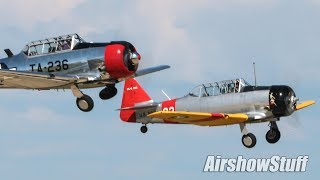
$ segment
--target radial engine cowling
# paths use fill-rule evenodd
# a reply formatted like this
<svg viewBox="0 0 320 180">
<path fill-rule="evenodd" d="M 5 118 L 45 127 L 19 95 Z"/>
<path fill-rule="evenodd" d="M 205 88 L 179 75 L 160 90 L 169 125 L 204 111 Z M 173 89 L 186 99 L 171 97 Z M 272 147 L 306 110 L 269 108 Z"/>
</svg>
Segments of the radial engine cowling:
<svg viewBox="0 0 320 180">
<path fill-rule="evenodd" d="M 282 85 L 277 85 L 279 86 L 271 86 L 269 97 L 270 105 L 272 112 L 276 117 L 287 116 L 291 115 L 295 110 L 296 109 L 296 105 L 297 99 L 295 94 L 291 87 Z"/>
<path fill-rule="evenodd" d="M 140 55 L 136 50 L 134 46 L 130 43 L 125 41 L 115 41 L 117 42 L 112 42 L 106 46 L 104 57 L 104 61 L 107 73 L 109 73 L 112 78 L 116 79 L 126 77 L 131 75 L 135 73 L 138 67 L 139 61 L 141 59 Z"/>
</svg>

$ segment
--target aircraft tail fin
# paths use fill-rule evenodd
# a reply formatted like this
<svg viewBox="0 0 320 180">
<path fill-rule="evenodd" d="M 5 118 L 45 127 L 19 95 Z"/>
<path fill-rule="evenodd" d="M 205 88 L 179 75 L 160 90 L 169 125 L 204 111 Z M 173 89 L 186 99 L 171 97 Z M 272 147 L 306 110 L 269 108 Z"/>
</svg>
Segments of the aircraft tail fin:
<svg viewBox="0 0 320 180">
<path fill-rule="evenodd" d="M 150 106 L 154 106 L 153 101 L 149 95 L 147 93 L 136 80 L 135 78 L 131 78 L 126 80 L 124 85 L 122 103 L 120 111 L 120 117 L 123 121 L 130 122 L 136 122 L 136 118 L 135 114 L 136 110 L 134 107 L 141 106 L 148 107 L 150 104 Z"/>
</svg>

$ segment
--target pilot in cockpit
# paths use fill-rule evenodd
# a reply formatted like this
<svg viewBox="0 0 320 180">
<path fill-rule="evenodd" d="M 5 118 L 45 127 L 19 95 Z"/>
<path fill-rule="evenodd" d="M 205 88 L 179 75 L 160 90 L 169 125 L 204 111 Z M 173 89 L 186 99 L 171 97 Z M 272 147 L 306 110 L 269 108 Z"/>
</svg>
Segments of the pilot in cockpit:
<svg viewBox="0 0 320 180">
<path fill-rule="evenodd" d="M 235 85 L 235 92 L 239 92 L 240 83 L 238 79 L 237 78 Z"/>
<path fill-rule="evenodd" d="M 228 93 L 233 93 L 235 89 L 234 87 L 234 83 L 229 83 L 228 86 Z"/>
<path fill-rule="evenodd" d="M 61 44 L 60 48 L 61 46 L 61 50 L 66 50 L 70 49 L 71 42 L 70 39 L 68 43 L 68 40 L 64 41 L 66 40 L 62 40 Z"/>
</svg>

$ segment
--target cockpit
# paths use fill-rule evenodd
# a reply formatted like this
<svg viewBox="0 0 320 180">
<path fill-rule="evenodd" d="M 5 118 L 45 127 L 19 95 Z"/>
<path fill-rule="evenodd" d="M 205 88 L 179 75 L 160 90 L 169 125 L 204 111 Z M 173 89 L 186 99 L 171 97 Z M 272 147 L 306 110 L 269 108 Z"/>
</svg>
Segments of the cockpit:
<svg viewBox="0 0 320 180">
<path fill-rule="evenodd" d="M 77 34 L 67 34 L 69 35 L 65 35 L 46 39 L 42 40 L 34 41 L 26 45 L 22 52 L 28 56 L 33 56 L 47 54 L 54 53 L 62 51 L 69 51 L 73 49 L 78 43 L 84 43 L 85 41 Z"/>
<path fill-rule="evenodd" d="M 240 93 L 242 88 L 246 86 L 249 86 L 250 84 L 246 82 L 243 78 L 239 78 L 239 79 L 232 80 L 228 80 L 212 83 L 202 84 L 193 89 L 188 95 L 190 96 L 197 97 L 217 96 L 218 95 L 230 93 Z"/>
</svg>

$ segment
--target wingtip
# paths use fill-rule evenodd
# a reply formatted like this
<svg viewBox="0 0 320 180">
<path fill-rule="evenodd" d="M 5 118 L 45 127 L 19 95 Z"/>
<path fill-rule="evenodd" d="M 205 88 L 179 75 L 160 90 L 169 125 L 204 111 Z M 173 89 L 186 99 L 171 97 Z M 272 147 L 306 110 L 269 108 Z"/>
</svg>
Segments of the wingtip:
<svg viewBox="0 0 320 180">
<path fill-rule="evenodd" d="M 171 68 L 171 66 L 167 65 L 163 65 L 166 69 L 169 68 Z"/>
<path fill-rule="evenodd" d="M 163 70 L 170 68 L 170 66 L 168 65 L 157 65 L 159 66 L 150 67 L 145 69 L 139 70 L 135 73 L 134 77 L 136 77 L 152 73 Z"/>
<path fill-rule="evenodd" d="M 159 70 L 162 70 L 171 68 L 171 66 L 167 65 L 158 65 L 160 66 L 156 66 L 155 68 L 159 68 Z"/>
</svg>

